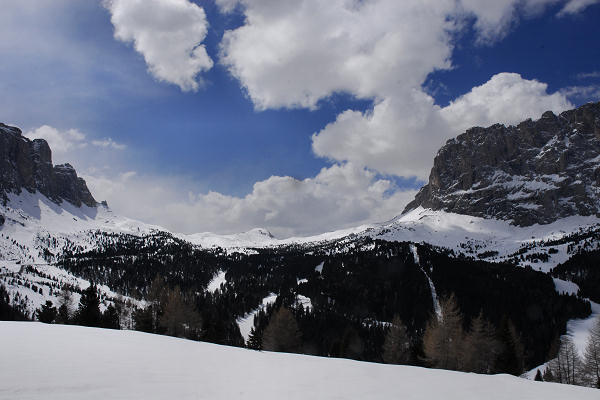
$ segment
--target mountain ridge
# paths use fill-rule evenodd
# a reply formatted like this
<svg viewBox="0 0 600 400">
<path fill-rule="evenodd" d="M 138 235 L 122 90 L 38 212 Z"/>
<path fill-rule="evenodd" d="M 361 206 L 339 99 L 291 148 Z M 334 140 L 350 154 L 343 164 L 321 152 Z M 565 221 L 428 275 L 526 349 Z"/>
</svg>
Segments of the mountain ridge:
<svg viewBox="0 0 600 400">
<path fill-rule="evenodd" d="M 52 165 L 52 152 L 46 140 L 42 139 L 31 140 L 23 136 L 19 128 L 0 123 L 0 198 L 5 205 L 8 200 L 8 193 L 20 194 L 23 188 L 31 193 L 40 192 L 56 204 L 66 201 L 78 207 L 84 206 L 95 207 L 97 203 L 88 188 L 84 179 L 78 176 L 72 165 L 67 164 Z"/>
<path fill-rule="evenodd" d="M 529 226 L 538 223 L 547 224 L 561 218 L 576 215 L 600 215 L 600 102 L 586 104 L 575 109 L 566 111 L 557 116 L 550 111 L 545 112 L 538 121 L 528 119 L 515 126 L 496 124 L 486 128 L 474 127 L 455 138 L 449 140 L 436 154 L 428 182 L 405 208 L 403 214 L 420 206 L 426 208 L 480 217 L 510 220 L 516 225 Z"/>
</svg>

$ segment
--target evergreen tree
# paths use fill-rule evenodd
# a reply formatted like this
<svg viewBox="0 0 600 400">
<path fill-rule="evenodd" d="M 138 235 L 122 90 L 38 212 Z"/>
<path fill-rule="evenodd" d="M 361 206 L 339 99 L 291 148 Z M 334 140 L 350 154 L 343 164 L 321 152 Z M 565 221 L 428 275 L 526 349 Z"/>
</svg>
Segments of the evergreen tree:
<svg viewBox="0 0 600 400">
<path fill-rule="evenodd" d="M 120 324 L 119 315 L 116 309 L 111 303 L 104 312 L 101 317 L 101 327 L 111 329 L 120 329 Z"/>
<path fill-rule="evenodd" d="M 500 344 L 500 352 L 496 361 L 495 373 L 506 373 L 519 376 L 524 372 L 524 348 L 519 334 L 512 321 L 505 317 L 502 321 L 501 329 L 499 331 L 499 335 L 498 340 Z"/>
<path fill-rule="evenodd" d="M 588 386 L 598 388 L 600 389 L 600 317 L 597 317 L 593 326 L 590 332 L 590 335 L 587 341 L 584 354 L 583 367 L 583 371 L 585 382 Z"/>
<path fill-rule="evenodd" d="M 148 308 L 144 308 L 136 309 L 133 313 L 133 322 L 135 330 L 150 333 L 154 332 L 152 311 L 151 307 L 146 307 Z"/>
<path fill-rule="evenodd" d="M 57 316 L 57 309 L 49 299 L 36 311 L 36 316 L 39 321 L 45 323 L 53 323 Z"/>
<path fill-rule="evenodd" d="M 82 292 L 76 317 L 77 323 L 84 326 L 96 327 L 100 327 L 101 323 L 100 301 L 96 287 L 92 282 L 89 287 Z"/>
<path fill-rule="evenodd" d="M 73 300 L 71 291 L 70 291 L 65 287 L 63 287 L 60 292 L 58 298 L 58 302 L 59 306 L 57 315 L 56 322 L 60 324 L 67 324 L 71 322 L 72 310 L 72 304 Z"/>
<path fill-rule="evenodd" d="M 386 335 L 383 347 L 383 359 L 385 363 L 394 364 L 406 364 L 410 361 L 411 351 L 411 343 L 405 326 L 399 315 L 395 315 L 390 326 L 387 334 Z"/>
<path fill-rule="evenodd" d="M 544 379 L 543 379 L 541 371 L 538 369 L 535 376 L 534 380 L 537 381 L 544 381 Z"/>
<path fill-rule="evenodd" d="M 262 340 L 261 336 L 257 331 L 255 327 L 252 327 L 245 347 L 256 350 L 261 350 L 262 346 Z"/>
<path fill-rule="evenodd" d="M 462 315 L 459 310 L 455 296 L 453 294 L 440 302 L 441 310 L 441 316 L 434 315 L 428 323 L 423 338 L 423 350 L 428 364 L 435 368 L 458 370 L 462 367 L 463 359 L 463 340 Z"/>
<path fill-rule="evenodd" d="M 297 353 L 301 351 L 302 341 L 298 325 L 292 313 L 286 307 L 282 306 L 274 312 L 263 334 L 262 341 L 262 346 L 263 350 L 269 351 Z"/>
<path fill-rule="evenodd" d="M 554 374 L 552 374 L 552 370 L 548 367 L 545 368 L 544 373 L 542 376 L 544 378 L 544 382 L 554 382 Z"/>
</svg>

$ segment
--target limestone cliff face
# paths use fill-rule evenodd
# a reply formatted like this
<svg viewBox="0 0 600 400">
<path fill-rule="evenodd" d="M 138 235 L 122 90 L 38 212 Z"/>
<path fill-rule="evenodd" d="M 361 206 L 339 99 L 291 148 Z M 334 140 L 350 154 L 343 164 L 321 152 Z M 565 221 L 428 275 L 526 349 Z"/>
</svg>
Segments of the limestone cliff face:
<svg viewBox="0 0 600 400">
<path fill-rule="evenodd" d="M 557 116 L 548 111 L 537 121 L 527 120 L 515 126 L 494 125 L 487 128 L 476 127 L 447 142 L 439 151 L 435 158 L 428 182 L 406 208 L 405 212 L 420 206 L 432 209 L 483 217 L 490 217 L 513 221 L 517 225 L 525 226 L 537 223 L 544 224 L 572 215 L 600 215 L 600 103 L 589 103 L 576 109 L 564 112 Z"/>
<path fill-rule="evenodd" d="M 32 193 L 38 191 L 59 205 L 63 201 L 67 201 L 78 207 L 84 204 L 94 208 L 97 204 L 83 179 L 78 177 L 74 168 L 69 164 L 65 164 L 53 166 L 52 161 L 51 150 L 47 142 L 41 139 L 30 140 L 23 136 L 20 129 L 0 123 L 0 199 L 6 203 L 8 193 L 20 193 L 24 188 Z"/>
</svg>

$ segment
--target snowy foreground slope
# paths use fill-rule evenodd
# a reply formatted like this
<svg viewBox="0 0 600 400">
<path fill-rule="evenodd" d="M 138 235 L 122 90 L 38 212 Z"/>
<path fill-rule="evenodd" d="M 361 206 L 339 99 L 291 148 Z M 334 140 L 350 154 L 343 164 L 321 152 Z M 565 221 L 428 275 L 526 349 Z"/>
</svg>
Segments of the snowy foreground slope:
<svg viewBox="0 0 600 400">
<path fill-rule="evenodd" d="M 403 366 L 397 366 L 278 353 L 259 352 L 130 331 L 115 331 L 81 327 L 22 322 L 0 322 L 0 395 L 1 399 L 217 399 L 428 399 L 488 399 L 599 399 L 597 390 L 551 383 L 536 382 L 505 375 L 489 376 Z"/>
</svg>

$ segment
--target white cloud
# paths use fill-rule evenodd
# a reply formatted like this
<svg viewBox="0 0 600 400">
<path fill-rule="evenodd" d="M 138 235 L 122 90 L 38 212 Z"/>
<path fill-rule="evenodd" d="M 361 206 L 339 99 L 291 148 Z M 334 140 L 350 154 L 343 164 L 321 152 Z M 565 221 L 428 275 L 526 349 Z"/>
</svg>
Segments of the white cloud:
<svg viewBox="0 0 600 400">
<path fill-rule="evenodd" d="M 347 111 L 339 115 L 335 121 L 313 136 L 313 149 L 317 155 L 339 161 L 350 161 L 358 165 L 365 165 L 383 173 L 404 176 L 416 176 L 422 179 L 427 178 L 436 152 L 446 140 L 459 134 L 471 126 L 488 126 L 494 123 L 515 124 L 527 118 L 538 118 L 544 111 L 551 110 L 557 113 L 573 107 L 563 93 L 547 94 L 547 85 L 534 80 L 525 80 L 519 74 L 502 73 L 494 76 L 486 83 L 473 89 L 444 108 L 435 105 L 432 98 L 419 90 L 413 90 L 409 96 L 388 98 L 376 104 L 373 110 L 367 113 Z"/>
<path fill-rule="evenodd" d="M 186 184 L 177 178 L 139 175 L 131 172 L 112 177 L 84 176 L 96 198 L 108 200 L 109 205 L 121 214 L 158 224 L 179 232 L 192 233 L 202 231 L 210 231 L 220 233 L 231 233 L 245 231 L 257 227 L 265 227 L 279 237 L 319 233 L 387 219 L 399 214 L 405 205 L 414 197 L 415 191 L 399 191 L 392 181 L 378 177 L 371 171 L 345 164 L 325 168 L 314 178 L 299 180 L 289 177 L 274 176 L 254 184 L 252 192 L 243 197 L 230 196 L 212 191 L 204 194 L 186 193 Z"/>
<path fill-rule="evenodd" d="M 44 125 L 40 127 L 25 133 L 22 135 L 32 140 L 35 139 L 43 139 L 47 141 L 52 151 L 53 162 L 56 164 L 68 162 L 77 165 L 82 165 L 89 166 L 87 160 L 98 160 L 97 156 L 101 157 L 106 155 L 98 154 L 98 150 L 90 149 L 94 147 L 106 150 L 122 150 L 127 147 L 123 144 L 117 143 L 111 138 L 105 138 L 101 140 L 96 140 L 88 141 L 85 134 L 76 129 L 60 130 L 48 125 Z"/>
<path fill-rule="evenodd" d="M 333 0 L 284 0 L 276 2 L 265 0 L 241 0 L 246 18 L 245 26 L 225 32 L 221 46 L 221 61 L 240 82 L 258 109 L 289 107 L 315 108 L 319 100 L 338 92 L 347 92 L 361 98 L 380 98 L 419 86 L 431 71 L 450 67 L 449 58 L 452 50 L 449 32 L 454 23 L 446 17 L 454 8 L 454 0 L 385 0 L 363 1 Z"/>
<path fill-rule="evenodd" d="M 566 97 L 578 100 L 578 102 L 600 101 L 600 85 L 589 85 L 587 86 L 572 86 L 561 89 L 560 93 Z"/>
<path fill-rule="evenodd" d="M 483 85 L 472 88 L 470 92 L 456 99 L 449 105 L 441 110 L 442 115 L 449 123 L 453 130 L 458 133 L 472 126 L 488 126 L 498 122 L 506 124 L 516 124 L 527 118 L 539 118 L 543 112 L 549 110 L 558 113 L 574 107 L 561 92 L 547 94 L 547 84 L 533 80 L 524 79 L 517 73 L 501 73 L 494 76 Z"/>
<path fill-rule="evenodd" d="M 342 111 L 332 123 L 313 135 L 313 151 L 319 156 L 340 162 L 347 161 L 388 174 L 426 178 L 436 151 L 449 138 L 457 135 L 472 125 L 488 125 L 496 122 L 511 123 L 538 116 L 545 110 L 561 111 L 572 106 L 562 93 L 547 94 L 547 85 L 533 80 L 526 80 L 515 74 L 499 74 L 471 92 L 457 99 L 446 109 L 439 108 L 422 87 L 427 76 L 436 70 L 451 68 L 452 35 L 465 30 L 465 21 L 472 20 L 480 42 L 491 42 L 502 38 L 522 16 L 532 16 L 563 0 L 465 0 L 407 1 L 385 0 L 360 1 L 334 0 L 324 2 L 317 0 L 288 0 L 277 2 L 276 6 L 269 0 L 221 0 L 221 6 L 226 10 L 240 3 L 246 18 L 244 26 L 225 33 L 221 48 L 221 61 L 239 81 L 259 110 L 286 107 L 316 108 L 319 101 L 337 92 L 349 93 L 357 98 L 373 99 L 373 108 L 365 113 L 353 110 Z"/>
<path fill-rule="evenodd" d="M 583 11 L 588 7 L 592 5 L 600 3 L 600 0 L 569 0 L 559 12 L 559 13 L 556 15 L 560 17 L 579 13 Z"/>
<path fill-rule="evenodd" d="M 105 148 L 111 148 L 117 150 L 124 150 L 126 147 L 126 145 L 119 143 L 115 142 L 112 138 L 105 138 L 101 140 L 94 140 L 90 143 L 95 146 Z"/>
<path fill-rule="evenodd" d="M 151 74 L 159 80 L 168 82 L 177 85 L 184 91 L 196 91 L 202 82 L 199 74 L 212 68 L 213 62 L 202 43 L 206 36 L 208 28 L 208 23 L 204 9 L 187 0 L 106 0 L 102 3 L 110 11 L 112 23 L 115 29 L 114 37 L 126 43 L 133 42 L 134 47 L 144 58 Z"/>
<path fill-rule="evenodd" d="M 577 79 L 581 79 L 581 80 L 585 79 L 589 79 L 600 78 L 600 71 L 593 71 L 591 72 L 586 72 L 577 74 L 576 77 Z"/>
<path fill-rule="evenodd" d="M 87 146 L 84 134 L 75 129 L 71 129 L 64 131 L 60 131 L 52 126 L 44 125 L 22 135 L 32 140 L 35 139 L 43 139 L 47 141 L 53 153 L 54 157 L 60 159 L 70 152 Z"/>
</svg>

